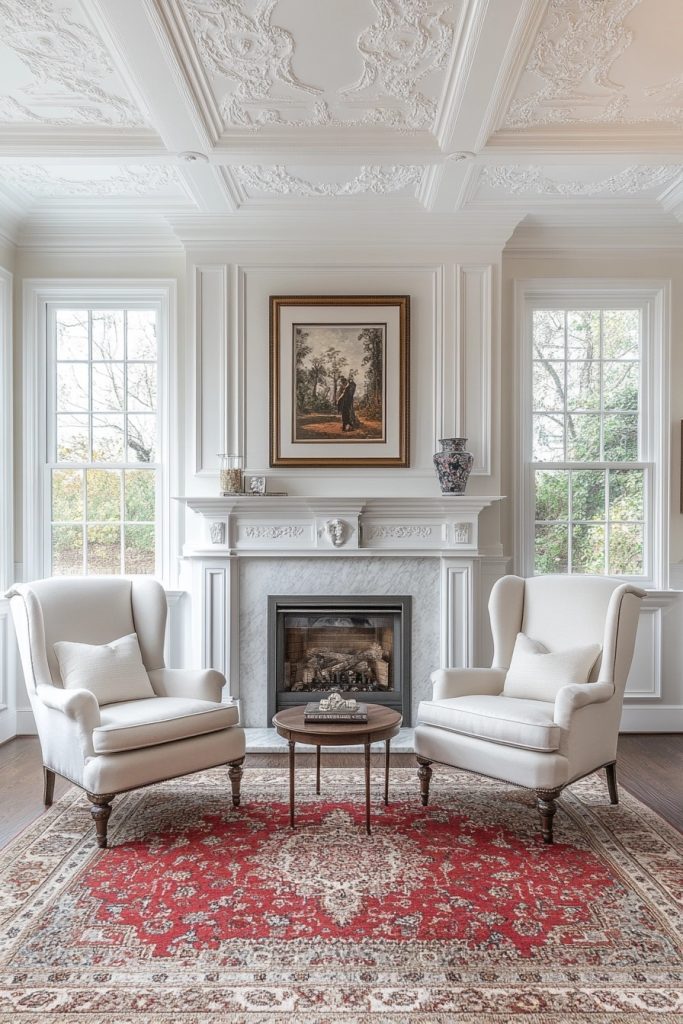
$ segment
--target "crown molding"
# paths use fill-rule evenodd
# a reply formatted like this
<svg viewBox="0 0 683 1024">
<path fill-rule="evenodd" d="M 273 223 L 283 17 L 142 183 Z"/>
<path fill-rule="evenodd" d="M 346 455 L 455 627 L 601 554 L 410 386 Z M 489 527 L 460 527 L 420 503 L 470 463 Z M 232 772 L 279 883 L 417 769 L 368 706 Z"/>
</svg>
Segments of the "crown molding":
<svg viewBox="0 0 683 1024">
<path fill-rule="evenodd" d="M 592 224 L 584 226 L 521 224 L 515 231 L 505 247 L 503 257 L 549 258 L 621 256 L 635 250 L 642 254 L 681 255 L 683 251 L 683 224 L 627 226 L 615 224 L 608 226 L 596 226 L 594 217 Z"/>
<path fill-rule="evenodd" d="M 521 152 L 531 154 L 554 152 L 559 153 L 581 153 L 585 164 L 589 163 L 593 154 L 639 154 L 651 161 L 653 152 L 668 153 L 672 158 L 683 153 L 683 134 L 679 128 L 641 125 L 637 126 L 575 126 L 571 125 L 553 126 L 545 128 L 505 130 L 496 131 L 488 140 L 486 150 L 496 150 L 498 159 L 503 149 L 517 160 Z"/>
<path fill-rule="evenodd" d="M 23 252 L 38 252 L 48 254 L 62 253 L 143 254 L 182 252 L 184 247 L 163 216 L 127 217 L 114 213 L 96 218 L 81 210 L 67 218 L 30 217 L 24 220 L 17 231 L 16 244 Z"/>
</svg>

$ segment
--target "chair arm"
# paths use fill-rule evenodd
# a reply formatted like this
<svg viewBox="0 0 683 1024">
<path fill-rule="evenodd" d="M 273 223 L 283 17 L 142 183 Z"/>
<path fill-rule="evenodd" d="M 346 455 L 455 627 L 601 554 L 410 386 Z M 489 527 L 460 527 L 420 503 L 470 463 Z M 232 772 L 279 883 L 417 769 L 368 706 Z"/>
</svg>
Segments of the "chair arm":
<svg viewBox="0 0 683 1024">
<path fill-rule="evenodd" d="M 224 675 L 215 669 L 194 670 L 190 669 L 175 669 L 161 668 L 148 673 L 153 688 L 158 697 L 178 697 L 191 698 L 210 701 L 217 703 L 221 703 L 222 689 L 226 681 Z"/>
<path fill-rule="evenodd" d="M 48 707 L 61 712 L 77 723 L 85 730 L 91 732 L 101 724 L 99 705 L 96 698 L 92 692 L 86 689 L 63 689 L 53 685 L 39 683 L 36 688 L 37 695 L 41 702 Z"/>
<path fill-rule="evenodd" d="M 615 694 L 615 688 L 612 682 L 603 681 L 591 683 L 566 685 L 559 690 L 555 699 L 554 722 L 564 729 L 569 729 L 573 713 L 581 708 L 591 704 L 605 703 Z"/>
<path fill-rule="evenodd" d="M 507 670 L 490 668 L 455 668 L 453 669 L 440 669 L 431 674 L 431 680 L 434 685 L 433 694 L 434 700 L 473 695 L 487 694 L 498 695 L 502 692 Z"/>
</svg>

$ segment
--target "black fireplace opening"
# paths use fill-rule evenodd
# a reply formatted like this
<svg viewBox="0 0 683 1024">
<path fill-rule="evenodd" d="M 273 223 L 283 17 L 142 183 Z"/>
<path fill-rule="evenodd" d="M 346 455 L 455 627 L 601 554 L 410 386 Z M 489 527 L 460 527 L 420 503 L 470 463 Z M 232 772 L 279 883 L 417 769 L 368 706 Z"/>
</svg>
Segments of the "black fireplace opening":
<svg viewBox="0 0 683 1024">
<path fill-rule="evenodd" d="M 334 690 L 363 701 L 393 708 L 401 713 L 407 725 L 410 720 L 411 597 L 407 595 L 335 596 L 290 596 L 268 597 L 268 704 L 269 722 L 277 710 L 320 700 Z"/>
</svg>

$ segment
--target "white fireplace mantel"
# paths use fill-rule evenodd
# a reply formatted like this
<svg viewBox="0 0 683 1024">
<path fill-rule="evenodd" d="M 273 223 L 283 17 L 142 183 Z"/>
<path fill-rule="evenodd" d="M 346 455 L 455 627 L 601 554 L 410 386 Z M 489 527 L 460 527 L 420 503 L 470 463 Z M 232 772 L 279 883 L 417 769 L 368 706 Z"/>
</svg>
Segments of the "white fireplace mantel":
<svg viewBox="0 0 683 1024">
<path fill-rule="evenodd" d="M 484 509 L 502 500 L 502 496 L 467 495 L 421 498 L 354 498 L 237 495 L 212 497 L 182 497 L 177 499 L 204 519 L 203 538 L 185 545 L 183 555 L 192 558 L 247 554 L 310 555 L 348 555 L 428 553 L 447 552 L 479 553 L 479 515 Z"/>
</svg>

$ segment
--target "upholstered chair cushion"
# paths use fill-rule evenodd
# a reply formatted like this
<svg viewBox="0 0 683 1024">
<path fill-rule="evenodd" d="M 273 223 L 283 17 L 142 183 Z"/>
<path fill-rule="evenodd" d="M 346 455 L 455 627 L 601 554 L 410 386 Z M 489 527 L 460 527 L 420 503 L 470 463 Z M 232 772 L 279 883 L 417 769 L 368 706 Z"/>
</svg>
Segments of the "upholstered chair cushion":
<svg viewBox="0 0 683 1024">
<path fill-rule="evenodd" d="M 93 730 L 93 746 L 96 754 L 104 754 L 144 748 L 225 729 L 238 724 L 238 710 L 236 705 L 225 705 L 208 701 L 188 698 L 155 698 L 129 701 L 109 705 L 101 711 L 101 725 Z"/>
<path fill-rule="evenodd" d="M 560 744 L 561 730 L 553 720 L 553 703 L 488 695 L 474 695 L 462 697 L 420 702 L 418 717 L 420 724 L 505 745 L 533 751 L 552 752 L 558 750 Z"/>
<path fill-rule="evenodd" d="M 553 701 L 561 688 L 567 685 L 587 683 L 593 667 L 601 651 L 601 645 L 596 643 L 552 652 L 543 644 L 520 632 L 517 636 L 509 669 L 505 679 L 503 694 L 507 697 L 546 701 Z"/>
<path fill-rule="evenodd" d="M 137 636 L 133 633 L 106 644 L 94 645 L 60 640 L 54 644 L 54 650 L 58 661 L 63 684 L 66 689 L 86 689 L 93 693 L 100 706 L 123 701 L 132 701 L 156 697 L 143 663 Z"/>
</svg>

